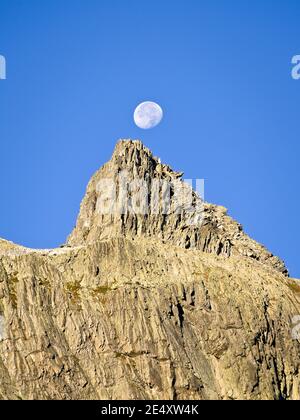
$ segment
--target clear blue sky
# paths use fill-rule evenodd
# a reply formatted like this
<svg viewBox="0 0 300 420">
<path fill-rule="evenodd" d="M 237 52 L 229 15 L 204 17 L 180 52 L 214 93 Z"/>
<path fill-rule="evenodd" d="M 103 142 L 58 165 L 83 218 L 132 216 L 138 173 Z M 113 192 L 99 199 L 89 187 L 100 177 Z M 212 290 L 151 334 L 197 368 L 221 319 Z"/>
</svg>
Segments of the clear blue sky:
<svg viewBox="0 0 300 420">
<path fill-rule="evenodd" d="M 79 0 L 0 0 L 0 53 L 7 59 L 7 81 L 0 80 L 0 198 L 0 237 L 32 247 L 53 247 L 63 243 L 73 227 L 88 180 L 95 170 L 108 160 L 117 138 L 140 138 L 157 155 L 190 178 L 206 178 L 206 200 L 228 207 L 230 214 L 243 225 L 247 233 L 284 259 L 293 276 L 300 276 L 299 239 L 299 178 L 300 82 L 291 78 L 291 58 L 300 52 L 300 2 L 289 0 L 184 0 Z M 132 117 L 134 107 L 143 100 L 155 100 L 164 108 L 165 116 L 162 124 L 152 130 L 142 131 L 134 125 Z"/>
</svg>

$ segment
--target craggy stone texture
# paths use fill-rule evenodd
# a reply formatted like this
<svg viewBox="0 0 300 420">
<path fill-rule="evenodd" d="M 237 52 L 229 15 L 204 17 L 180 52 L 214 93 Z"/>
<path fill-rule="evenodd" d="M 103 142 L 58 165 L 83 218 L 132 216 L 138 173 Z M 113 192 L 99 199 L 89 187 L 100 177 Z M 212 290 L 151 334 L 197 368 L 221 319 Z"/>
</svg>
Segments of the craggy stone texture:
<svg viewBox="0 0 300 420">
<path fill-rule="evenodd" d="M 133 215 L 122 221 L 103 218 L 103 226 L 94 211 L 96 178 L 125 166 L 143 171 L 146 164 L 149 171 L 159 164 L 141 144 L 126 141 L 118 144 L 113 159 L 96 174 L 89 185 L 76 228 L 70 237 L 68 246 L 52 250 L 31 250 L 0 239 L 0 398 L 9 399 L 300 399 L 300 342 L 291 338 L 291 319 L 300 313 L 300 282 L 286 277 L 282 262 L 245 235 L 238 224 L 230 219 L 221 207 L 206 205 L 207 223 L 200 228 L 200 239 L 190 241 L 189 247 L 181 238 L 185 234 L 184 219 L 175 226 L 171 215 L 165 225 L 159 225 L 160 215 L 155 226 Z M 226 252 L 218 243 L 226 244 L 226 240 L 230 241 Z M 169 176 L 178 176 L 168 168 Z"/>
<path fill-rule="evenodd" d="M 186 248 L 198 249 L 204 252 L 227 255 L 247 256 L 261 261 L 275 268 L 279 271 L 287 274 L 287 269 L 279 258 L 275 257 L 262 246 L 248 237 L 243 231 L 241 226 L 227 215 L 227 210 L 223 207 L 204 203 L 202 215 L 204 220 L 201 225 L 189 223 L 193 215 L 176 213 L 173 196 L 170 214 L 161 214 L 148 216 L 127 213 L 123 215 L 118 213 L 113 216 L 100 214 L 97 210 L 97 203 L 101 195 L 98 186 L 102 179 L 113 180 L 118 186 L 118 177 L 122 171 L 126 171 L 128 179 L 144 179 L 149 183 L 154 179 L 179 182 L 183 173 L 174 171 L 167 165 L 161 164 L 159 159 L 153 156 L 149 149 L 139 141 L 122 140 L 117 144 L 111 160 L 100 169 L 92 178 L 88 186 L 87 191 L 82 203 L 76 227 L 69 238 L 68 245 L 88 244 L 100 240 L 118 236 L 131 237 L 154 237 L 166 243 Z M 201 210 L 201 200 L 193 192 L 193 201 L 196 208 Z M 151 209 L 151 187 L 149 187 L 149 193 L 148 202 Z"/>
</svg>

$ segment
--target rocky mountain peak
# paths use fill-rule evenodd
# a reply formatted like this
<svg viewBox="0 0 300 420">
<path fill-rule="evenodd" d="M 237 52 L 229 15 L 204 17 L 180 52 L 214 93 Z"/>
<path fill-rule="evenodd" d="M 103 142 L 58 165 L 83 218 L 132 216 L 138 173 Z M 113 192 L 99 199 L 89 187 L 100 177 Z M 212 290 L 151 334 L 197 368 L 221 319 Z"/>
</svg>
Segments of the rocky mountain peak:
<svg viewBox="0 0 300 420">
<path fill-rule="evenodd" d="M 82 202 L 76 226 L 68 240 L 68 245 L 75 246 L 94 243 L 100 240 L 118 237 L 132 238 L 143 237 L 153 238 L 164 243 L 169 243 L 187 249 L 193 249 L 226 257 L 237 255 L 255 259 L 287 275 L 287 270 L 284 264 L 279 258 L 274 256 L 261 245 L 248 237 L 243 231 L 241 225 L 228 216 L 227 211 L 224 207 L 206 203 L 199 194 L 195 191 L 182 178 L 183 172 L 174 171 L 169 165 L 162 163 L 140 140 L 120 140 L 116 145 L 111 160 L 98 170 L 89 183 L 85 196 Z"/>
<path fill-rule="evenodd" d="M 283 263 L 242 231 L 242 226 L 229 217 L 225 208 L 204 202 L 200 195 L 182 180 L 182 173 L 176 172 L 157 158 L 139 141 L 124 140 L 118 143 L 111 159 L 92 177 L 82 202 L 77 224 L 69 239 L 69 245 L 51 250 L 33 250 L 0 239 L 0 399 L 75 399 L 131 400 L 165 399 L 169 400 L 206 399 L 236 400 L 241 399 L 300 400 L 300 337 L 299 333 L 300 281 L 288 277 Z"/>
<path fill-rule="evenodd" d="M 160 159 L 154 156 L 150 149 L 145 146 L 140 140 L 133 140 L 128 139 L 124 140 L 120 140 L 117 142 L 110 161 L 100 169 L 102 177 L 106 176 L 114 179 L 123 171 L 128 171 L 131 180 L 135 177 L 141 179 L 146 179 L 150 177 L 165 179 L 179 178 L 184 174 L 181 172 L 176 172 L 168 165 L 162 164 Z"/>
</svg>

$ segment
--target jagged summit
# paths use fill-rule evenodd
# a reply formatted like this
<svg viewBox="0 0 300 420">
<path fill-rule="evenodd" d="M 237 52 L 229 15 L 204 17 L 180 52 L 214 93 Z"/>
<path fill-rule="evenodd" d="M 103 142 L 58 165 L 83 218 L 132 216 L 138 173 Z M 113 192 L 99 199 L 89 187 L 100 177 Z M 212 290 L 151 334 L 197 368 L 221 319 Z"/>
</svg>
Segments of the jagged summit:
<svg viewBox="0 0 300 420">
<path fill-rule="evenodd" d="M 31 250 L 0 239 L 0 399 L 126 399 L 164 399 L 175 400 L 198 399 L 281 399 L 300 400 L 300 339 L 297 315 L 300 311 L 300 282 L 287 277 L 282 262 L 242 232 L 241 226 L 229 217 L 223 207 L 204 203 L 200 196 L 182 182 L 182 174 L 161 163 L 142 143 L 125 140 L 118 143 L 111 159 L 92 177 L 82 204 L 76 228 L 71 235 L 68 246 L 52 250 Z M 112 192 L 121 198 L 115 207 L 110 207 Z M 145 197 L 152 211 L 145 212 Z M 183 191 L 183 207 L 177 192 Z M 169 201 L 168 211 L 161 206 Z"/>
<path fill-rule="evenodd" d="M 204 252 L 227 256 L 235 255 L 252 258 L 270 266 L 283 273 L 287 274 L 287 270 L 284 264 L 279 258 L 274 256 L 261 245 L 248 237 L 243 231 L 241 225 L 227 215 L 227 210 L 223 207 L 203 202 L 195 191 L 191 191 L 193 209 L 179 211 L 173 186 L 178 186 L 183 189 L 189 188 L 182 179 L 183 173 L 175 171 L 168 165 L 162 163 L 140 140 L 120 140 L 116 145 L 111 160 L 98 170 L 89 183 L 87 189 L 86 194 L 82 202 L 76 226 L 68 240 L 68 244 L 72 246 L 92 243 L 96 241 L 117 237 L 125 237 L 129 238 L 142 237 L 152 238 L 187 249 L 196 249 Z M 120 213 L 119 208 L 99 213 L 99 203 L 103 203 L 111 197 L 111 192 L 120 192 L 120 175 L 125 173 L 127 181 L 143 180 L 147 187 L 145 194 L 149 211 L 140 213 L 124 208 Z M 162 206 L 155 206 L 153 196 L 153 185 L 159 189 L 158 194 L 161 198 L 164 194 L 163 187 L 164 183 L 171 183 L 169 210 L 165 213 Z M 111 181 L 111 186 L 107 191 L 107 185 Z M 122 204 L 125 200 L 120 193 Z M 136 184 L 135 189 L 142 188 Z M 156 212 L 151 211 L 155 207 Z M 157 187 L 159 181 L 161 186 Z"/>
</svg>

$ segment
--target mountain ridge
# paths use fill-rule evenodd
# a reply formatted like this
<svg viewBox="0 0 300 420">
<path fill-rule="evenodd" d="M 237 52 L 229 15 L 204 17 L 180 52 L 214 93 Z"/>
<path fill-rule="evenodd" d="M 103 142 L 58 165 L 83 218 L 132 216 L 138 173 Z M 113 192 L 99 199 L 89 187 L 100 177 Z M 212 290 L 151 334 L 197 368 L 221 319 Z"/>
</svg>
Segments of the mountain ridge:
<svg viewBox="0 0 300 420">
<path fill-rule="evenodd" d="M 34 250 L 0 239 L 0 399 L 213 399 L 230 400 L 247 399 L 300 400 L 300 338 L 293 333 L 293 321 L 300 312 L 300 282 L 288 277 L 285 265 L 262 246 L 244 234 L 240 225 L 228 216 L 224 208 L 206 203 L 192 192 L 194 210 L 174 211 L 175 195 L 170 193 L 170 211 L 165 215 L 159 206 L 156 214 L 134 214 L 129 211 L 121 212 L 99 213 L 99 200 L 107 204 L 108 196 L 103 197 L 104 179 L 121 192 L 118 175 L 126 169 L 129 182 L 137 179 L 167 181 L 181 185 L 182 174 L 161 163 L 142 143 L 126 140 L 118 143 L 111 160 L 92 176 L 82 203 L 77 223 L 65 246 L 56 249 Z M 155 196 L 145 189 L 149 205 Z M 204 218 L 194 219 L 197 212 Z"/>
<path fill-rule="evenodd" d="M 110 161 L 94 174 L 88 185 L 86 193 L 81 205 L 81 209 L 76 226 L 68 240 L 69 245 L 80 244 L 91 241 L 95 238 L 106 238 L 110 236 L 112 230 L 114 235 L 131 235 L 133 230 L 133 236 L 139 234 L 151 237 L 155 236 L 163 241 L 171 241 L 175 244 L 186 248 L 189 247 L 219 254 L 223 253 L 228 256 L 234 253 L 263 260 L 285 274 L 289 274 L 285 264 L 271 253 L 264 247 L 251 239 L 242 231 L 242 226 L 227 215 L 227 208 L 199 201 L 195 192 L 192 191 L 195 209 L 192 215 L 197 214 L 197 199 L 199 206 L 203 205 L 203 218 L 202 227 L 187 225 L 186 220 L 181 220 L 182 215 L 172 212 L 168 215 L 160 214 L 152 216 L 147 227 L 147 219 L 134 215 L 124 214 L 127 219 L 124 224 L 119 214 L 114 215 L 114 219 L 110 222 L 108 217 L 97 217 L 96 210 L 96 203 L 99 196 L 96 185 L 102 178 L 111 179 L 116 182 L 116 175 L 127 169 L 129 180 L 133 180 L 137 177 L 144 179 L 148 173 L 152 179 L 166 180 L 181 180 L 183 172 L 176 172 L 168 165 L 161 163 L 141 141 L 120 140 L 116 146 Z M 153 223 L 158 224 L 153 231 Z M 147 201 L 151 202 L 150 192 Z M 102 225 L 109 225 L 107 229 Z"/>
</svg>

